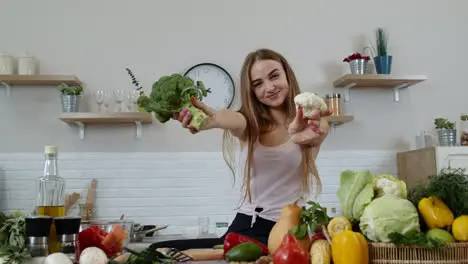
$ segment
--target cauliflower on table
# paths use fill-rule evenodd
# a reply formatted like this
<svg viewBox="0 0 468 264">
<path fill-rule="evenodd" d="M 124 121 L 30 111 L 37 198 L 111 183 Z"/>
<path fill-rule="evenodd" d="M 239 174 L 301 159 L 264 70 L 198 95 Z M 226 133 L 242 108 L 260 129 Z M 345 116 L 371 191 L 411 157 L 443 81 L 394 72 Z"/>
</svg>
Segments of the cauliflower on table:
<svg viewBox="0 0 468 264">
<path fill-rule="evenodd" d="M 192 96 L 200 100 L 207 96 L 207 94 L 211 92 L 210 89 L 206 89 L 202 81 L 197 81 L 196 83 L 190 78 L 177 73 L 170 75 L 164 76 L 154 83 L 152 87 L 152 91 L 149 96 L 141 95 L 138 100 L 138 105 L 145 109 L 148 112 L 153 112 L 155 116 L 161 123 L 165 123 L 170 120 L 173 114 L 182 110 L 188 108 L 191 114 L 192 118 L 190 123 L 196 130 L 200 130 L 204 122 L 208 117 L 203 111 L 193 106 L 190 99 Z"/>
<path fill-rule="evenodd" d="M 325 112 L 329 109 L 327 105 L 323 99 L 317 95 L 311 92 L 305 92 L 295 96 L 294 101 L 296 105 L 296 109 L 300 106 L 301 106 L 303 110 L 303 114 L 304 118 L 308 118 L 312 117 L 314 109 L 315 110 L 320 110 L 321 112 Z"/>
</svg>

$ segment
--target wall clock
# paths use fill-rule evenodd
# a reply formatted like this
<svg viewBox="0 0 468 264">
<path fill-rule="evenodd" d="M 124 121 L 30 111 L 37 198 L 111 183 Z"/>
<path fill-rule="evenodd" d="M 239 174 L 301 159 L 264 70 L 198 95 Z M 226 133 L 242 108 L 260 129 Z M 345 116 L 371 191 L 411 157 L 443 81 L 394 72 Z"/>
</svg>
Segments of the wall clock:
<svg viewBox="0 0 468 264">
<path fill-rule="evenodd" d="M 220 66 L 213 63 L 200 63 L 189 68 L 184 75 L 185 76 L 189 77 L 195 81 L 203 81 L 205 87 L 210 89 L 211 93 L 208 93 L 208 96 L 203 99 L 203 102 L 215 109 L 220 110 L 218 109 L 228 108 L 232 105 L 235 97 L 235 85 L 232 77 L 225 69 Z"/>
</svg>

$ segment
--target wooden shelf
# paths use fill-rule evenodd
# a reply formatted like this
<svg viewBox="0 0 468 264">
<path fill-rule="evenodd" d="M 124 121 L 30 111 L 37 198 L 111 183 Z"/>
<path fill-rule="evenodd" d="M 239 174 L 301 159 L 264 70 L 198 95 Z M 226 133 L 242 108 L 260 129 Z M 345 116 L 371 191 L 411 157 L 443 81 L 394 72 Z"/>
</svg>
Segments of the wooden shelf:
<svg viewBox="0 0 468 264">
<path fill-rule="evenodd" d="M 30 85 L 39 86 L 51 85 L 56 86 L 64 83 L 68 85 L 81 85 L 81 83 L 76 76 L 70 75 L 0 75 L 0 87 L 3 86 L 6 90 L 6 94 L 8 98 L 11 93 L 11 85 L 25 85 L 32 86 Z"/>
<path fill-rule="evenodd" d="M 139 112 L 126 112 L 106 113 L 84 112 L 78 112 L 76 113 L 64 113 L 58 118 L 68 124 L 74 124 L 78 126 L 80 134 L 80 139 L 84 139 L 84 131 L 85 125 L 114 124 L 136 124 L 136 137 L 141 139 L 141 132 L 143 124 L 151 124 L 153 120 L 151 113 Z"/>
<path fill-rule="evenodd" d="M 330 123 L 336 125 L 343 124 L 349 122 L 351 122 L 354 118 L 354 116 L 348 115 L 342 115 L 338 116 L 328 116 L 324 118 Z"/>
<path fill-rule="evenodd" d="M 399 95 L 400 90 L 424 81 L 427 80 L 427 77 L 422 75 L 414 75 L 400 76 L 381 74 L 364 74 L 360 75 L 354 74 L 347 74 L 334 81 L 333 85 L 337 88 L 345 88 L 345 101 L 348 102 L 349 100 L 349 88 L 389 88 L 393 89 L 394 97 L 394 101 L 398 102 L 400 100 Z"/>
<path fill-rule="evenodd" d="M 62 83 L 69 85 L 80 85 L 81 83 L 76 76 L 72 75 L 0 75 L 0 82 L 5 83 L 9 85 L 58 85 Z"/>
</svg>

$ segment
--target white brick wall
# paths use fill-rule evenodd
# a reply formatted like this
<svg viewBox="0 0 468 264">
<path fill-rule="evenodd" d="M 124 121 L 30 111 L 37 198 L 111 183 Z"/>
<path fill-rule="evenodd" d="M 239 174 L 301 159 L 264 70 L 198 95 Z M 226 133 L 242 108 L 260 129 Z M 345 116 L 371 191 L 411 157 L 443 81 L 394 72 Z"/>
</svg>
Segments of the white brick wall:
<svg viewBox="0 0 468 264">
<path fill-rule="evenodd" d="M 170 228 L 162 232 L 179 234 L 187 229 L 198 225 L 198 216 L 209 216 L 211 223 L 232 221 L 238 200 L 237 189 L 233 187 L 232 178 L 224 162 L 220 153 L 172 153 L 61 153 L 59 157 L 59 173 L 66 178 L 68 192 L 76 191 L 84 194 L 93 178 L 98 179 L 97 198 L 97 217 L 107 219 L 118 218 L 122 214 L 131 219 L 144 224 L 169 224 Z M 35 179 L 42 174 L 43 164 L 43 153 L 17 153 L 11 154 L 1 153 L 0 158 L 0 210 L 10 211 L 19 209 L 32 212 L 35 194 Z M 327 152 L 320 153 L 317 163 L 324 187 L 319 200 L 325 206 L 338 208 L 338 201 L 335 194 L 338 188 L 340 172 L 346 169 L 369 169 L 374 173 L 396 173 L 395 151 L 363 151 Z"/>
</svg>

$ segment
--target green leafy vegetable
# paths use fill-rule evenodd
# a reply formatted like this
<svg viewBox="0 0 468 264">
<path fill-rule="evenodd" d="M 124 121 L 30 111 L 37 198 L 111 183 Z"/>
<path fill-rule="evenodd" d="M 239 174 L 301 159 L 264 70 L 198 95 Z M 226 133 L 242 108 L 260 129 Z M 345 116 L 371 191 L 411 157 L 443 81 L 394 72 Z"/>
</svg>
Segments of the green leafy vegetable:
<svg viewBox="0 0 468 264">
<path fill-rule="evenodd" d="M 130 253 L 131 253 L 127 260 L 123 263 L 121 262 L 117 262 L 112 260 L 107 263 L 110 264 L 172 264 L 177 263 L 171 258 L 163 254 L 155 249 L 149 248 L 146 249 L 140 252 L 139 253 L 134 251 L 127 248 L 124 249 Z"/>
<path fill-rule="evenodd" d="M 293 228 L 291 231 L 292 234 L 299 239 L 305 238 L 308 234 L 308 230 L 312 230 L 310 231 L 314 233 L 318 226 L 319 227 L 325 225 L 331 220 L 327 213 L 327 209 L 321 206 L 317 203 L 313 201 L 309 201 L 306 203 L 310 206 L 307 208 L 303 208 L 300 215 L 301 224 Z"/>
<path fill-rule="evenodd" d="M 0 260 L 4 261 L 4 263 L 19 264 L 25 263 L 25 261 L 31 258 L 31 256 L 26 246 L 26 232 L 25 219 L 24 215 L 20 212 L 16 212 L 9 215 L 2 213 L 0 215 Z"/>
<path fill-rule="evenodd" d="M 453 213 L 455 217 L 468 214 L 468 176 L 465 172 L 465 169 L 444 169 L 439 172 L 441 173 L 429 177 L 429 182 L 427 184 L 421 184 L 410 190 L 408 199 L 416 206 L 417 206 L 420 200 L 425 197 L 435 196 L 441 199 L 449 208 Z"/>
<path fill-rule="evenodd" d="M 374 197 L 374 184 L 372 183 L 368 183 L 358 195 L 355 200 L 353 205 L 352 212 L 353 217 L 355 220 L 360 219 L 365 208 L 371 202 Z"/>
<path fill-rule="evenodd" d="M 408 232 L 405 234 L 401 234 L 396 232 L 390 233 L 388 237 L 389 237 L 391 243 L 393 243 L 397 245 L 412 246 L 416 246 L 428 248 L 439 248 L 443 246 L 445 244 L 441 241 L 436 239 L 432 239 L 426 236 L 424 233 L 416 231 L 410 231 L 412 232 Z"/>
<path fill-rule="evenodd" d="M 195 83 L 191 78 L 177 74 L 171 74 L 173 75 L 161 77 L 158 81 L 153 84 L 150 96 L 140 95 L 138 101 L 138 105 L 144 108 L 148 112 L 154 112 L 155 117 L 162 123 L 169 121 L 175 112 L 179 112 L 188 107 L 192 117 L 190 124 L 197 130 L 200 130 L 208 116 L 204 112 L 192 105 L 191 98 L 194 97 L 201 101 L 210 91 L 210 89 L 206 89 L 202 81 L 198 81 Z"/>
<path fill-rule="evenodd" d="M 394 232 L 404 235 L 413 232 L 421 232 L 419 222 L 419 217 L 417 209 L 411 202 L 406 199 L 392 195 L 385 195 L 375 199 L 365 208 L 359 224 L 361 232 L 370 240 L 376 242 L 390 242 L 389 234 Z"/>
<path fill-rule="evenodd" d="M 340 202 L 340 206 L 343 214 L 347 219 L 353 222 L 358 222 L 363 209 L 368 202 L 374 197 L 374 193 L 367 189 L 365 193 L 358 200 L 357 198 L 366 187 L 371 188 L 367 185 L 373 182 L 373 175 L 367 170 L 360 171 L 356 171 L 346 170 L 341 173 L 340 180 L 340 186 L 337 192 L 337 195 Z M 355 205 L 356 201 L 358 203 Z"/>
</svg>

